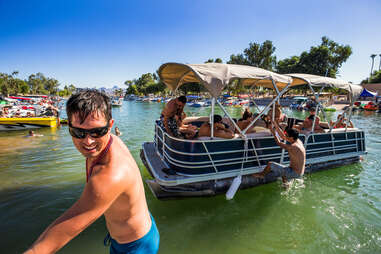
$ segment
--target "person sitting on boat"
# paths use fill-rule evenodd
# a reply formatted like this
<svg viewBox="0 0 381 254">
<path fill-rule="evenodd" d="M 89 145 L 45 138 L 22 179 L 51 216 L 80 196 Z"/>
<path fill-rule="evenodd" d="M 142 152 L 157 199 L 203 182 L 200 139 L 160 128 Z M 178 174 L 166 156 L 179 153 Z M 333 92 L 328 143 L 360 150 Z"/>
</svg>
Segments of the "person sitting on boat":
<svg viewBox="0 0 381 254">
<path fill-rule="evenodd" d="M 174 137 L 181 138 L 183 137 L 179 129 L 178 123 L 176 117 L 177 114 L 177 117 L 182 115 L 183 109 L 187 101 L 186 97 L 185 96 L 181 96 L 179 97 L 171 100 L 167 103 L 162 112 L 160 118 L 160 124 L 165 130 L 168 134 Z"/>
<path fill-rule="evenodd" d="M 248 110 L 250 109 L 246 108 L 243 114 L 241 119 L 239 119 L 237 123 L 238 127 L 242 130 L 246 129 L 251 123 L 254 119 L 253 113 Z M 248 129 L 246 133 L 248 134 L 251 133 L 255 133 L 254 126 L 254 125 L 249 129 Z M 239 133 L 237 129 L 236 132 L 237 133 Z"/>
<path fill-rule="evenodd" d="M 230 139 L 234 137 L 234 133 L 230 129 L 226 128 L 222 122 L 222 117 L 219 115 L 214 115 L 213 127 L 214 133 L 214 137 L 216 137 Z M 211 135 L 211 124 L 207 122 L 207 123 L 202 124 L 200 128 L 198 133 L 198 137 L 210 137 Z"/>
<path fill-rule="evenodd" d="M 275 105 L 275 113 L 274 117 L 275 121 L 279 123 L 279 122 L 283 122 L 285 119 L 285 115 L 282 113 L 280 104 L 278 103 L 280 102 L 276 102 Z M 270 107 L 270 109 L 267 114 L 267 115 L 269 119 L 273 119 L 273 107 Z"/>
<path fill-rule="evenodd" d="M 298 178 L 303 176 L 305 169 L 306 153 L 305 148 L 302 142 L 299 138 L 298 132 L 291 128 L 287 128 L 285 132 L 282 130 L 276 122 L 271 121 L 270 129 L 272 133 L 277 144 L 288 152 L 290 160 L 289 167 L 272 161 L 269 161 L 267 165 L 263 171 L 258 173 L 254 173 L 253 177 L 259 178 L 263 178 L 272 171 L 277 171 L 281 175 L 283 183 L 287 183 L 287 180 L 291 178 Z M 282 139 L 286 141 L 291 144 L 282 143 L 280 139 Z"/>
<path fill-rule="evenodd" d="M 316 117 L 316 109 L 314 108 L 310 108 L 309 112 L 310 114 L 303 122 L 301 125 L 294 125 L 294 128 L 300 132 L 302 131 L 305 132 L 311 132 L 314 120 L 314 118 L 316 118 L 315 123 L 314 132 L 319 133 L 324 133 L 324 129 L 320 126 L 320 119 L 317 115 Z"/>
<path fill-rule="evenodd" d="M 354 128 L 354 126 L 352 122 L 353 121 L 349 121 L 349 123 L 348 127 L 346 123 L 344 123 L 348 120 L 345 118 L 344 119 L 344 115 L 340 114 L 337 117 L 337 121 L 335 122 L 331 121 L 330 124 L 334 129 L 339 128 Z"/>
<path fill-rule="evenodd" d="M 185 138 L 192 138 L 196 136 L 198 130 L 197 126 L 195 126 L 191 124 L 184 124 L 183 120 L 186 118 L 186 113 L 184 112 L 183 111 L 180 117 L 177 113 L 176 116 L 175 115 L 177 123 L 178 124 L 180 133 L 184 135 Z"/>
<path fill-rule="evenodd" d="M 3 117 L 8 118 L 9 116 L 9 108 L 8 107 L 4 107 L 3 110 Z"/>
</svg>

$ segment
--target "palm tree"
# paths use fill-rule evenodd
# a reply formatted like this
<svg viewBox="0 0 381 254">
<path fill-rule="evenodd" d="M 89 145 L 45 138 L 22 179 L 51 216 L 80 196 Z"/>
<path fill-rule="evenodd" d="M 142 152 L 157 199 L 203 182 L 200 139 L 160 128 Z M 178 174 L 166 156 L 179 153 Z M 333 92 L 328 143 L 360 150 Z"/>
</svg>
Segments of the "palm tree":
<svg viewBox="0 0 381 254">
<path fill-rule="evenodd" d="M 371 78 L 373 70 L 374 62 L 374 60 L 376 56 L 376 54 L 372 54 L 370 57 L 372 58 L 372 64 L 371 68 L 370 77 L 368 78 Z M 369 80 L 368 81 L 369 83 Z"/>
</svg>

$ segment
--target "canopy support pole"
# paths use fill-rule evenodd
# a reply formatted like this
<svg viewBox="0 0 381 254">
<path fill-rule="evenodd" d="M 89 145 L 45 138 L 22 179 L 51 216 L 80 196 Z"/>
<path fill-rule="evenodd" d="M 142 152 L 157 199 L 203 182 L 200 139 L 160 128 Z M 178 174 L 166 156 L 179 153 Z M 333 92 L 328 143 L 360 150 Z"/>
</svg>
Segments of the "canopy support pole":
<svg viewBox="0 0 381 254">
<path fill-rule="evenodd" d="M 245 135 L 241 130 L 236 123 L 227 112 L 226 110 L 221 103 L 217 100 L 216 100 L 218 105 L 223 111 L 225 114 L 233 124 L 234 126 L 239 132 L 242 136 L 246 136 Z"/>
<path fill-rule="evenodd" d="M 213 140 L 214 134 L 214 113 L 215 101 L 215 97 L 212 97 L 212 101 L 211 106 L 212 107 L 211 112 L 210 119 L 211 133 L 211 137 Z"/>
<path fill-rule="evenodd" d="M 287 91 L 287 89 L 291 84 L 292 83 L 288 83 L 286 87 L 271 101 L 254 119 L 243 131 L 243 134 L 246 134 L 246 131 L 253 126 L 254 123 L 262 116 L 264 112 L 268 110 L 276 101 L 277 100 Z"/>
</svg>

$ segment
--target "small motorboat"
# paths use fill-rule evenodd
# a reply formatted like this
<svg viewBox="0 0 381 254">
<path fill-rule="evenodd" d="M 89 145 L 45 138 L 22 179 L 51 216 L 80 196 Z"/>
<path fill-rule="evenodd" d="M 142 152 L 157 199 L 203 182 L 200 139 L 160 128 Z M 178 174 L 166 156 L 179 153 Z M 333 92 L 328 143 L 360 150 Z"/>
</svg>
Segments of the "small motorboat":
<svg viewBox="0 0 381 254">
<path fill-rule="evenodd" d="M 364 110 L 369 111 L 376 111 L 378 110 L 378 106 L 373 102 L 369 101 L 371 102 L 368 102 L 368 104 L 364 106 Z"/>
<path fill-rule="evenodd" d="M 112 107 L 121 107 L 123 103 L 123 100 L 120 98 L 116 99 L 113 99 L 112 102 Z"/>
<path fill-rule="evenodd" d="M 205 107 L 206 106 L 206 102 L 202 101 L 195 101 L 197 102 L 190 103 L 189 106 L 192 107 Z"/>
</svg>

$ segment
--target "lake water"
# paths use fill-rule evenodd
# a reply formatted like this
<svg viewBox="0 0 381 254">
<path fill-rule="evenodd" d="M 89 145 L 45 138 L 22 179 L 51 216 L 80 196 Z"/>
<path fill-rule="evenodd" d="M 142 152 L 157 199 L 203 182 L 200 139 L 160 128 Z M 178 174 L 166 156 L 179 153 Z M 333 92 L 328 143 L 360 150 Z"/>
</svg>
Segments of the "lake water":
<svg viewBox="0 0 381 254">
<path fill-rule="evenodd" d="M 362 162 L 304 176 L 304 182 L 295 182 L 289 190 L 282 189 L 280 181 L 254 188 L 239 191 L 233 200 L 228 201 L 222 196 L 164 201 L 156 200 L 146 185 L 146 195 L 149 208 L 156 220 L 161 236 L 160 253 L 342 253 L 381 253 L 381 113 L 365 112 L 353 115 L 354 125 L 366 132 L 366 145 L 368 153 Z M 66 126 L 56 130 L 46 128 L 37 130 L 44 137 L 25 138 L 27 131 L 0 132 L 0 253 L 20 253 L 28 247 L 50 223 L 74 203 L 81 193 L 85 182 L 85 160 L 74 148 Z M 122 108 L 113 108 L 113 117 L 123 134 L 121 138 L 128 145 L 140 168 L 144 179 L 150 177 L 139 157 L 139 151 L 143 142 L 153 140 L 153 120 L 159 116 L 163 105 L 159 103 L 147 103 L 125 102 Z M 59 253 L 108 253 L 108 249 L 103 246 L 103 239 L 106 233 L 105 220 L 101 218 L 65 246 Z M 211 108 L 194 109 L 185 107 L 185 111 L 190 115 L 196 112 L 206 115 Z M 238 116 L 242 108 L 227 108 L 233 115 Z M 284 110 L 288 113 L 302 117 L 304 113 Z M 331 112 L 328 117 L 334 118 L 336 114 Z"/>
</svg>

